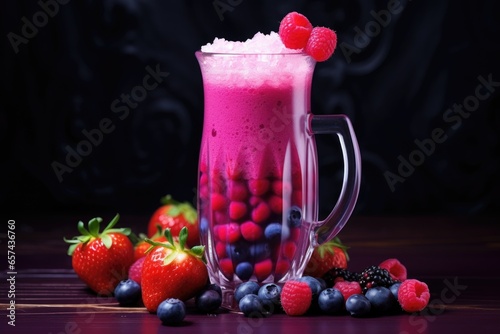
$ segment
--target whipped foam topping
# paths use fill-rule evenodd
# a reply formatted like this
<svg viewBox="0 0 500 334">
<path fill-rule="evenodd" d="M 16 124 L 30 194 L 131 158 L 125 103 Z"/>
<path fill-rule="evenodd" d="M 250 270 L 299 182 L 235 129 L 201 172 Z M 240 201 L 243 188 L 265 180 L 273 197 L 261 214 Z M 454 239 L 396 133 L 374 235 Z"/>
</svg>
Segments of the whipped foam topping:
<svg viewBox="0 0 500 334">
<path fill-rule="evenodd" d="M 281 40 L 279 35 L 275 32 L 264 34 L 258 31 L 252 38 L 245 41 L 229 41 L 222 38 L 215 38 L 213 43 L 209 43 L 201 47 L 201 52 L 214 53 L 230 53 L 253 54 L 264 54 L 287 53 L 300 53 L 300 51 L 286 48 Z"/>
</svg>

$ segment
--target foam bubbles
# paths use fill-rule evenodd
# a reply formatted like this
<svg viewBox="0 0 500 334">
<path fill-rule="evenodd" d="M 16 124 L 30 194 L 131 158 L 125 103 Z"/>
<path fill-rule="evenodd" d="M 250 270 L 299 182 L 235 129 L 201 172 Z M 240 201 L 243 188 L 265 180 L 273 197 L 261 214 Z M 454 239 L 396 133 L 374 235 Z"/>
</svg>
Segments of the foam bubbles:
<svg viewBox="0 0 500 334">
<path fill-rule="evenodd" d="M 243 42 L 237 41 L 228 41 L 218 37 L 212 42 L 201 47 L 201 52 L 197 54 L 206 82 L 216 83 L 244 87 L 255 87 L 266 85 L 273 87 L 292 84 L 298 78 L 311 74 L 314 66 L 314 60 L 303 52 L 286 48 L 276 32 L 265 34 L 258 32 L 254 37 Z"/>
<path fill-rule="evenodd" d="M 265 34 L 258 32 L 250 39 L 243 42 L 239 41 L 228 41 L 222 38 L 215 38 L 214 43 L 209 43 L 201 47 L 201 52 L 218 53 L 237 53 L 253 54 L 292 53 L 300 53 L 300 51 L 286 48 L 282 42 L 279 36 L 275 31 L 268 34 Z"/>
</svg>

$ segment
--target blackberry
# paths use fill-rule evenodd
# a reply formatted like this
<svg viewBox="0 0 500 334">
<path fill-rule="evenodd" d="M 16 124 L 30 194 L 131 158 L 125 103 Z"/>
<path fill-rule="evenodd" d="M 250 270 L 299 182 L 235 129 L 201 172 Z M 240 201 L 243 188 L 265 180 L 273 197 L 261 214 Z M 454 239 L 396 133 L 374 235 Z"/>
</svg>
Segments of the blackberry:
<svg viewBox="0 0 500 334">
<path fill-rule="evenodd" d="M 337 278 L 341 278 L 346 281 L 359 281 L 359 274 L 354 272 L 351 272 L 345 269 L 341 268 L 332 268 L 324 274 L 322 278 L 326 282 L 327 286 L 332 286 L 334 285 Z"/>
<path fill-rule="evenodd" d="M 363 270 L 359 275 L 359 283 L 362 289 L 363 294 L 369 289 L 377 286 L 389 288 L 389 287 L 396 282 L 391 278 L 389 271 L 378 266 L 371 266 Z"/>
</svg>

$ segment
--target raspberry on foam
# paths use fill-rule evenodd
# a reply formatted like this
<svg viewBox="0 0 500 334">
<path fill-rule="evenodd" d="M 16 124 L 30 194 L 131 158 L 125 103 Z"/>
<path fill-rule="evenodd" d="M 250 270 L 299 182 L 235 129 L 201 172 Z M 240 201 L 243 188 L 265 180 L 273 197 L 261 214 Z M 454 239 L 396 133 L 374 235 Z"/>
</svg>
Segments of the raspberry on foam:
<svg viewBox="0 0 500 334">
<path fill-rule="evenodd" d="M 389 271 L 390 276 L 395 280 L 402 282 L 406 280 L 407 278 L 407 270 L 405 266 L 398 260 L 394 258 L 391 258 L 386 260 L 379 264 L 379 268 L 380 267 Z"/>
<path fill-rule="evenodd" d="M 332 30 L 328 28 L 324 27 L 315 27 L 312 31 L 310 36 L 305 47 L 305 52 L 317 61 L 321 62 L 325 61 L 331 57 L 335 50 L 337 43 L 337 38 L 336 33 Z"/>
<path fill-rule="evenodd" d="M 299 316 L 305 314 L 308 310 L 312 302 L 312 291 L 308 284 L 305 282 L 294 280 L 288 280 L 283 286 L 281 294 L 281 302 L 283 309 L 287 315 L 292 316 Z"/>
<path fill-rule="evenodd" d="M 422 311 L 429 303 L 430 295 L 429 289 L 426 283 L 420 281 L 415 279 L 408 279 L 401 283 L 398 292 L 398 300 L 403 310 L 410 313 Z"/>
<path fill-rule="evenodd" d="M 359 283 L 355 281 L 351 282 L 347 281 L 339 281 L 334 284 L 333 288 L 338 289 L 342 294 L 344 298 L 344 300 L 347 300 L 351 295 L 358 294 L 362 294 L 362 290 L 361 287 Z"/>
<path fill-rule="evenodd" d="M 307 18 L 303 15 L 299 13 L 295 12 L 291 12 L 284 17 L 281 22 L 279 28 L 279 34 L 283 43 L 287 48 L 294 49 L 301 49 L 305 47 L 310 35 L 313 28 L 311 24 Z"/>
<path fill-rule="evenodd" d="M 337 44 L 337 34 L 332 30 L 325 27 L 313 27 L 307 18 L 303 15 L 296 12 L 291 12 L 284 17 L 280 24 L 279 31 L 279 35 L 285 47 L 292 49 L 303 49 L 304 52 L 309 55 L 318 62 L 323 62 L 330 58 L 334 52 Z"/>
</svg>

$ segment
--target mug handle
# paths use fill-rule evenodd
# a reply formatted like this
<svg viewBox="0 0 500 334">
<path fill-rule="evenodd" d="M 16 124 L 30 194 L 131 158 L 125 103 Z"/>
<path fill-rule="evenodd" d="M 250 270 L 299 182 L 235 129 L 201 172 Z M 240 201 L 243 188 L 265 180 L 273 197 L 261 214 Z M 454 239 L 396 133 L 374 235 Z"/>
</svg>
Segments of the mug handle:
<svg viewBox="0 0 500 334">
<path fill-rule="evenodd" d="M 316 246 L 328 241 L 337 235 L 344 226 L 350 217 L 354 209 L 358 197 L 361 177 L 361 158 L 358 143 L 351 123 L 349 119 L 346 115 L 318 115 L 308 114 L 308 120 L 309 130 L 311 134 L 329 134 L 336 133 L 339 138 L 343 156 L 344 166 L 344 172 L 342 188 L 338 201 L 328 216 L 323 220 L 318 222 L 318 225 L 315 230 L 316 236 Z"/>
</svg>

